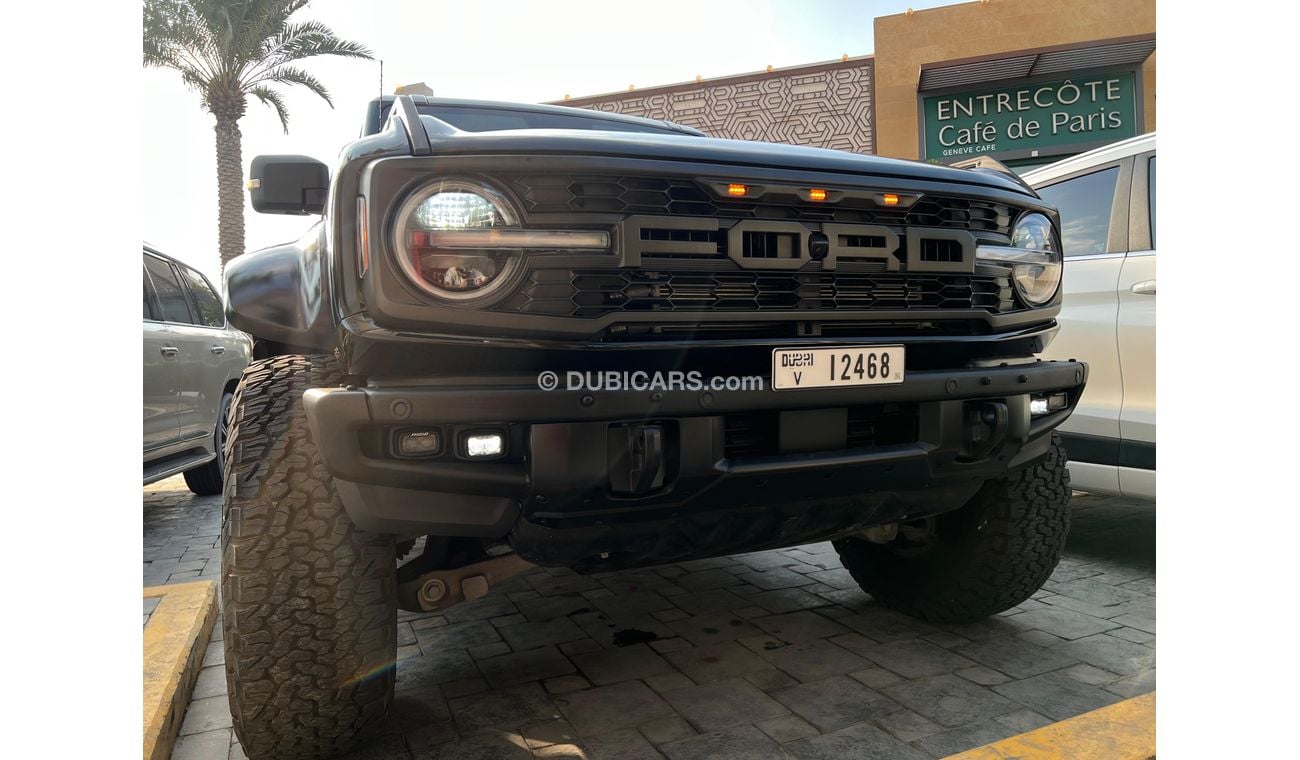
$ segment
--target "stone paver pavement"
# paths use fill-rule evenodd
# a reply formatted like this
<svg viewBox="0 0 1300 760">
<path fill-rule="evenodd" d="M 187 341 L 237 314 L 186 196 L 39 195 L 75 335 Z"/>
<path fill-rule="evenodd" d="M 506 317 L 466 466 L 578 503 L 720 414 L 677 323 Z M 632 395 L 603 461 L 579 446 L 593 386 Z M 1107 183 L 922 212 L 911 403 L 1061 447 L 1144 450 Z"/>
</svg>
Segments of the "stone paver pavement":
<svg viewBox="0 0 1300 760">
<path fill-rule="evenodd" d="M 1019 608 L 972 625 L 930 625 L 880 608 L 852 584 L 829 543 L 591 576 L 556 569 L 536 570 L 506 582 L 483 599 L 436 615 L 399 614 L 397 700 L 388 726 L 356 758 L 670 758 L 939 758 L 1155 689 L 1155 507 L 1139 501 L 1077 495 L 1068 554 L 1046 587 Z M 144 489 L 144 582 L 146 586 L 219 576 L 219 497 L 193 497 L 175 477 Z M 218 623 L 173 755 L 174 760 L 245 758 L 230 726 Z M 625 647 L 623 630 L 642 631 Z"/>
</svg>

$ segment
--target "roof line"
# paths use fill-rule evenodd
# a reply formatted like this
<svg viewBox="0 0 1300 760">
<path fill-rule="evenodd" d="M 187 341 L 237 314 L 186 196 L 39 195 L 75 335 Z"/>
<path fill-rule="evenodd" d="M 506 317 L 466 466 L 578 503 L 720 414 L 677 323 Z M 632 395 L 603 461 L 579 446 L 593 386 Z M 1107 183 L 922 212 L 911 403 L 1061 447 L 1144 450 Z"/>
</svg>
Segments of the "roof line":
<svg viewBox="0 0 1300 760">
<path fill-rule="evenodd" d="M 920 65 L 920 71 L 924 72 L 975 63 L 993 62 L 1022 56 L 1037 55 L 1059 52 L 1082 50 L 1143 41 L 1156 41 L 1155 31 L 1093 40 L 1079 41 L 1013 51 L 1006 51 L 946 60 L 926 62 Z"/>
<path fill-rule="evenodd" d="M 678 90 L 685 88 L 733 82 L 807 71 L 823 70 L 835 68 L 846 68 L 865 62 L 874 60 L 874 53 L 858 56 L 850 56 L 831 60 L 791 66 L 695 80 L 621 91 L 615 91 L 546 102 L 553 105 L 585 105 L 618 97 L 624 97 Z"/>
</svg>

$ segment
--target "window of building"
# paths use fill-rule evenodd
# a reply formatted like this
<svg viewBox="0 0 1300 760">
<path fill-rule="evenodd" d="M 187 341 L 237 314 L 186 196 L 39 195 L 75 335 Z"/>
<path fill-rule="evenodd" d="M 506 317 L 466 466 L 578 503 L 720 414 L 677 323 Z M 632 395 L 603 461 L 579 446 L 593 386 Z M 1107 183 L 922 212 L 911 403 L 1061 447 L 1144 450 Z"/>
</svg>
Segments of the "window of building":
<svg viewBox="0 0 1300 760">
<path fill-rule="evenodd" d="M 221 300 L 204 277 L 192 269 L 183 266 L 179 268 L 189 288 L 198 317 L 197 324 L 213 327 L 222 327 L 225 323 L 223 306 Z"/>
<path fill-rule="evenodd" d="M 1105 169 L 1036 189 L 1040 196 L 1059 210 L 1061 219 L 1063 253 L 1068 257 L 1108 252 L 1108 242 L 1112 208 L 1118 175 L 1118 166 Z"/>
<path fill-rule="evenodd" d="M 144 258 L 145 265 L 153 285 L 161 311 L 163 321 L 183 323 L 193 323 L 187 296 L 170 263 L 158 257 L 146 254 Z"/>
</svg>

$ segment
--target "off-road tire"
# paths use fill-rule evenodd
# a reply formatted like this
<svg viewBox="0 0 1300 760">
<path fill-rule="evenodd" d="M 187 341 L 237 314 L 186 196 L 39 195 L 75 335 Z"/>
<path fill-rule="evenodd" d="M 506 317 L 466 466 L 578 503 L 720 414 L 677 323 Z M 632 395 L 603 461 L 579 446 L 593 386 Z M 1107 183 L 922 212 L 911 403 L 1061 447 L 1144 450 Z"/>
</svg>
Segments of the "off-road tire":
<svg viewBox="0 0 1300 760">
<path fill-rule="evenodd" d="M 233 401 L 233 394 L 227 392 L 221 397 L 218 417 L 214 433 L 214 444 L 217 456 L 206 464 L 183 473 L 186 484 L 190 491 L 197 495 L 220 495 L 223 491 L 223 478 L 224 444 L 227 437 L 227 413 Z"/>
<path fill-rule="evenodd" d="M 1036 464 L 986 483 L 964 507 L 936 519 L 935 539 L 919 547 L 909 546 L 904 538 L 883 545 L 852 537 L 834 542 L 842 563 L 862 589 L 885 606 L 931 622 L 972 622 L 1006 610 L 1026 600 L 1041 587 L 1056 567 L 1065 545 L 1070 522 L 1070 491 L 1065 451 L 1054 433 L 1049 453 Z"/>
<path fill-rule="evenodd" d="M 223 503 L 221 583 L 226 676 L 235 734 L 251 759 L 327 757 L 346 750 L 383 719 L 393 699 L 396 644 L 396 586 L 393 536 L 359 531 L 345 513 L 310 432 L 301 401 L 307 388 L 337 385 L 341 376 L 334 359 L 323 356 L 281 356 L 258 361 L 248 367 L 236 392 L 226 451 L 228 467 Z"/>
</svg>

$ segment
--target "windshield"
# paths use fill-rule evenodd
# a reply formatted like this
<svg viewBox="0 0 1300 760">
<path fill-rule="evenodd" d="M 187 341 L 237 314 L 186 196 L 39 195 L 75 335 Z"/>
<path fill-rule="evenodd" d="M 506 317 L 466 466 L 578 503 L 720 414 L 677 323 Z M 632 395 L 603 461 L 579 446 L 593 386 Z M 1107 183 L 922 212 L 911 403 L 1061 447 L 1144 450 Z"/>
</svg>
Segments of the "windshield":
<svg viewBox="0 0 1300 760">
<path fill-rule="evenodd" d="M 684 134 L 677 130 L 596 117 L 589 118 L 575 115 L 494 108 L 480 108 L 457 106 L 420 106 L 419 112 L 442 120 L 463 131 L 474 132 L 527 129 L 567 129 L 669 134 Z"/>
</svg>

